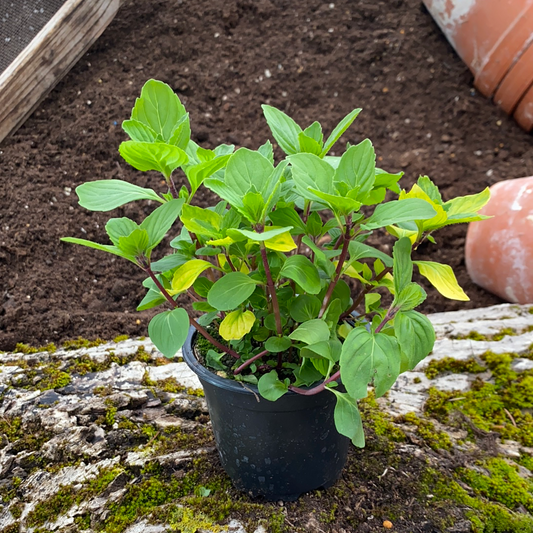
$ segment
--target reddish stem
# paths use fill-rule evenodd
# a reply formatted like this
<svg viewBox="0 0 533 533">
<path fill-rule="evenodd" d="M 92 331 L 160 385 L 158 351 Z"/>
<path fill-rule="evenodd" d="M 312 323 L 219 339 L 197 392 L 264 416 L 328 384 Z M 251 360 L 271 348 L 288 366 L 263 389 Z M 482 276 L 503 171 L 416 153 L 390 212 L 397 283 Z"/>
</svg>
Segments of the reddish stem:
<svg viewBox="0 0 533 533">
<path fill-rule="evenodd" d="M 350 239 L 351 224 L 347 224 L 344 238 L 343 247 L 339 259 L 334 278 L 330 284 L 327 291 L 323 301 L 322 306 L 319 313 L 318 318 L 322 317 L 328 306 L 333 292 L 337 283 L 340 278 L 344 264 L 347 258 Z"/>
<path fill-rule="evenodd" d="M 310 396 L 315 395 L 323 391 L 326 387 L 326 385 L 334 381 L 337 381 L 340 377 L 340 370 L 339 370 L 329 378 L 311 389 L 303 389 L 296 387 L 290 385 L 288 389 L 298 394 L 306 396 Z"/>
<path fill-rule="evenodd" d="M 271 274 L 270 268 L 268 263 L 267 254 L 265 246 L 263 242 L 261 242 L 261 255 L 265 272 L 267 279 L 267 284 L 269 291 L 274 313 L 276 325 L 276 330 L 278 335 L 282 336 L 283 332 L 282 331 L 281 319 L 278 300 L 273 280 Z"/>
<path fill-rule="evenodd" d="M 228 354 L 237 359 L 241 358 L 235 351 L 219 342 L 210 335 L 201 325 L 197 323 L 195 319 L 189 316 L 190 323 L 194 328 L 212 344 L 223 352 Z M 163 295 L 174 309 L 178 307 L 178 305 L 163 286 L 149 266 L 143 268 L 150 277 Z"/>
<path fill-rule="evenodd" d="M 234 375 L 237 375 L 241 373 L 241 372 L 255 361 L 260 358 L 269 353 L 269 350 L 265 350 L 254 356 L 248 360 L 240 366 L 234 371 Z"/>
</svg>

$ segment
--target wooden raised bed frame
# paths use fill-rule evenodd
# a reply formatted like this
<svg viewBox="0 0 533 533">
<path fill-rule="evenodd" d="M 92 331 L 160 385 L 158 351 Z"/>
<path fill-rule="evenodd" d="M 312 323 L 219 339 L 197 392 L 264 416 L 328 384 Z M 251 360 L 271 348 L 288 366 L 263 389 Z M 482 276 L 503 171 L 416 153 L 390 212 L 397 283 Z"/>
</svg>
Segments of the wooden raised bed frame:
<svg viewBox="0 0 533 533">
<path fill-rule="evenodd" d="M 27 46 L 5 70 L 0 77 L 0 141 L 18 129 L 31 114 L 42 100 L 83 55 L 101 34 L 113 19 L 122 0 L 67 0 L 64 4 Z"/>
</svg>

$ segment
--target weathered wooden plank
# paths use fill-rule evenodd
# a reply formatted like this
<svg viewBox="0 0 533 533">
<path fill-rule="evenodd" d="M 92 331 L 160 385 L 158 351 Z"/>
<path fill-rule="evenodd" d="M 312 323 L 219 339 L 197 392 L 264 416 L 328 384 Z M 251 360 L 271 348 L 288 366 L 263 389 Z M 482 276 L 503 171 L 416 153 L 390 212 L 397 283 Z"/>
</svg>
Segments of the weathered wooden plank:
<svg viewBox="0 0 533 533">
<path fill-rule="evenodd" d="M 42 100 L 82 56 L 101 34 L 113 19 L 120 5 L 121 0 L 67 0 L 63 6 L 50 20 L 30 43 L 0 76 L 0 142 L 6 137 L 20 127 Z"/>
</svg>

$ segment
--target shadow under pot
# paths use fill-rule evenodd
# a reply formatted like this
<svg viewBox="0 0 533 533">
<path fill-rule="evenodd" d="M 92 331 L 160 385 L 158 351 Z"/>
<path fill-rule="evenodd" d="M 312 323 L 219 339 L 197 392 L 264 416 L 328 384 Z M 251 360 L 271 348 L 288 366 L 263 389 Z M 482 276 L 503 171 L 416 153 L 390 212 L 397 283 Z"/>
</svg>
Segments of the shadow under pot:
<svg viewBox="0 0 533 533">
<path fill-rule="evenodd" d="M 183 359 L 197 375 L 204 389 L 216 443 L 223 467 L 232 480 L 235 487 L 254 497 L 261 496 L 271 501 L 294 501 L 303 493 L 333 485 L 339 477 L 346 462 L 349 440 L 337 432 L 334 421 L 335 395 L 327 391 L 311 396 L 303 396 L 290 391 L 274 402 L 265 399 L 259 395 L 257 387 L 221 377 L 208 370 L 196 358 L 193 347 L 197 333 L 192 327 L 183 348 Z"/>
</svg>

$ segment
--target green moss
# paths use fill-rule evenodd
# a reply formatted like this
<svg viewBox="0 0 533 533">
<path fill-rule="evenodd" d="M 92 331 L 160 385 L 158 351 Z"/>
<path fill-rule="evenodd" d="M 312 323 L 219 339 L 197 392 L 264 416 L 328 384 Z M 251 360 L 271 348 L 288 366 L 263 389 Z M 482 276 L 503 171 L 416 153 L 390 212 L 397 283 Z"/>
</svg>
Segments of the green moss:
<svg viewBox="0 0 533 533">
<path fill-rule="evenodd" d="M 408 413 L 398 418 L 398 421 L 407 423 L 416 426 L 417 430 L 417 435 L 421 437 L 432 449 L 444 449 L 449 450 L 453 446 L 450 437 L 445 433 L 437 430 L 431 421 L 420 418 L 413 413 Z"/>
<path fill-rule="evenodd" d="M 417 384 L 421 383 L 421 378 L 419 377 L 415 377 L 413 380 L 414 383 Z"/>
<path fill-rule="evenodd" d="M 475 331 L 471 331 L 467 334 L 454 337 L 459 340 L 465 340 L 484 341 L 490 340 L 490 338 L 485 335 L 479 333 Z"/>
<path fill-rule="evenodd" d="M 0 530 L 0 533 L 19 533 L 20 531 L 20 523 L 18 522 L 16 522 Z"/>
<path fill-rule="evenodd" d="M 152 380 L 149 376 L 148 370 L 146 371 L 142 379 L 142 384 L 146 386 L 156 388 L 164 392 L 172 393 L 176 393 L 185 392 L 189 395 L 200 397 L 204 397 L 205 395 L 203 389 L 195 389 L 190 387 L 186 387 L 178 383 L 175 377 L 171 377 L 161 380 Z"/>
<path fill-rule="evenodd" d="M 90 348 L 99 346 L 106 343 L 108 341 L 98 338 L 94 340 L 89 340 L 78 337 L 78 339 L 65 341 L 62 346 L 63 349 L 68 350 L 76 350 L 82 348 Z"/>
<path fill-rule="evenodd" d="M 17 343 L 14 351 L 15 353 L 32 354 L 42 352 L 54 353 L 58 349 L 52 342 L 44 346 L 36 347 L 32 347 L 26 344 L 22 343 Z"/>
<path fill-rule="evenodd" d="M 104 386 L 99 386 L 95 387 L 92 391 L 94 395 L 102 396 L 103 397 L 111 395 L 113 393 L 113 389 L 111 385 L 102 385 Z"/>
<path fill-rule="evenodd" d="M 75 496 L 72 486 L 67 486 L 65 487 L 61 487 L 58 492 L 48 499 L 36 504 L 35 508 L 26 516 L 26 523 L 31 527 L 35 527 L 40 526 L 47 522 L 53 522 L 62 514 L 66 513 L 75 503 Z"/>
<path fill-rule="evenodd" d="M 113 339 L 113 342 L 118 343 L 129 339 L 129 336 L 127 335 L 119 335 Z"/>
<path fill-rule="evenodd" d="M 450 357 L 439 360 L 434 360 L 429 363 L 424 372 L 429 379 L 433 379 L 443 372 L 461 373 L 480 373 L 486 370 L 486 368 L 479 364 L 475 358 L 471 358 L 465 361 L 458 360 Z"/>
<path fill-rule="evenodd" d="M 438 499 L 450 500 L 459 505 L 467 507 L 466 516 L 471 522 L 474 533 L 533 533 L 533 517 L 513 512 L 500 503 L 488 501 L 482 495 L 472 496 L 456 481 L 452 480 L 433 469 L 428 469 L 423 481 L 434 496 Z"/>
<path fill-rule="evenodd" d="M 335 523 L 338 506 L 335 502 L 328 511 L 329 512 L 321 512 L 319 515 L 319 520 L 324 523 L 327 524 Z"/>
<path fill-rule="evenodd" d="M 359 409 L 363 420 L 364 426 L 372 430 L 379 437 L 385 437 L 391 441 L 400 442 L 405 441 L 405 435 L 403 431 L 392 422 L 392 417 L 380 409 L 376 400 L 374 392 L 372 390 L 366 398 L 359 401 Z"/>
<path fill-rule="evenodd" d="M 168 515 L 168 523 L 172 531 L 177 531 L 181 533 L 195 533 L 199 530 L 208 530 L 213 533 L 217 533 L 227 531 L 227 527 L 218 526 L 211 521 L 207 516 L 200 512 L 188 508 L 180 507 L 174 507 Z"/>
<path fill-rule="evenodd" d="M 500 503 L 504 505 L 510 509 L 515 510 L 521 505 L 530 512 L 533 511 L 533 482 L 523 479 L 518 473 L 517 467 L 500 458 L 493 458 L 485 462 L 479 463 L 479 465 L 488 471 L 489 475 L 485 475 L 477 471 L 470 469 L 461 469 L 458 474 L 462 481 L 467 483 L 474 491 L 478 495 L 482 496 L 492 501 Z"/>
<path fill-rule="evenodd" d="M 501 340 L 502 339 L 506 336 L 514 336 L 518 333 L 511 328 L 505 328 L 496 334 L 492 335 L 492 340 L 497 341 Z"/>
</svg>

